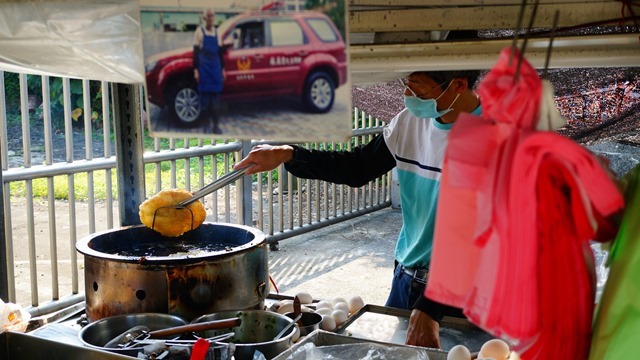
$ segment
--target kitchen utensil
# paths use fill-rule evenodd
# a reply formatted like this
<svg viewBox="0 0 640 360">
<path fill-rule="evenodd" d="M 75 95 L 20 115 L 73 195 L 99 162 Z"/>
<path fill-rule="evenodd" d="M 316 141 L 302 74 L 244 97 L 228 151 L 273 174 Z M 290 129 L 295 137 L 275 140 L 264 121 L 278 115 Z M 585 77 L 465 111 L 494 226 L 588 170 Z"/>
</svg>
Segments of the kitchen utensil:
<svg viewBox="0 0 640 360">
<path fill-rule="evenodd" d="M 299 322 L 299 316 L 297 316 L 301 314 L 301 304 L 300 300 L 298 296 L 295 296 L 294 298 L 293 305 L 294 315 L 297 320 L 294 321 L 299 325 L 297 326 L 302 326 L 302 324 L 303 323 Z"/>
<path fill-rule="evenodd" d="M 293 326 L 297 324 L 297 323 L 302 317 L 302 313 L 299 314 L 293 318 L 293 322 L 292 322 L 289 324 L 279 333 L 274 337 L 274 341 L 279 339 L 290 330 Z"/>
<path fill-rule="evenodd" d="M 177 238 L 168 238 L 143 225 L 130 226 L 93 234 L 76 243 L 77 250 L 84 255 L 84 272 L 87 316 L 90 322 L 116 315 L 147 312 L 175 314 L 189 321 L 202 315 L 232 309 L 262 308 L 268 293 L 268 245 L 262 232 L 254 228 L 241 225 L 207 222 Z M 111 336 L 99 345 L 101 346 L 120 333 L 136 325 L 147 325 L 143 323 L 133 323 L 117 331 L 109 332 Z"/>
<path fill-rule="evenodd" d="M 160 342 L 168 346 L 191 346 L 195 344 L 198 340 L 202 339 L 207 341 L 210 343 L 214 343 L 219 344 L 219 343 L 235 336 L 235 332 L 231 332 L 220 335 L 212 337 L 206 338 L 197 337 L 196 339 L 190 340 L 179 340 L 181 339 L 174 340 L 152 339 L 137 340 L 136 343 L 138 345 L 148 345 Z"/>
<path fill-rule="evenodd" d="M 132 346 L 141 340 L 167 337 L 173 335 L 177 335 L 189 332 L 195 332 L 208 330 L 229 328 L 239 326 L 242 321 L 238 318 L 232 318 L 228 319 L 215 320 L 204 322 L 184 325 L 151 331 L 146 326 L 135 326 L 107 343 L 104 347 L 109 348 L 121 347 L 124 348 Z"/>
<path fill-rule="evenodd" d="M 194 192 L 192 197 L 188 199 L 175 204 L 175 207 L 185 207 L 203 197 L 227 185 L 240 178 L 244 175 L 245 170 L 255 165 L 255 163 L 251 163 L 247 165 L 230 172 L 219 178 L 214 181 L 208 185 Z"/>
<path fill-rule="evenodd" d="M 235 310 L 215 313 L 206 315 L 194 320 L 193 322 L 200 322 L 231 317 L 238 317 L 242 319 L 241 325 L 230 330 L 236 333 L 228 342 L 235 346 L 234 355 L 235 359 L 253 359 L 254 354 L 257 351 L 263 354 L 267 359 L 271 359 L 291 347 L 294 331 L 290 331 L 277 340 L 273 339 L 283 328 L 292 323 L 291 319 L 281 314 L 263 310 Z M 210 330 L 197 333 L 198 336 L 205 337 L 215 336 L 226 330 Z"/>
<path fill-rule="evenodd" d="M 188 324 L 184 319 L 177 316 L 163 313 L 131 313 L 125 314 L 101 318 L 101 319 L 90 323 L 82 328 L 78 333 L 78 338 L 83 345 L 90 348 L 136 357 L 138 352 L 142 351 L 143 345 L 136 345 L 125 349 L 121 348 L 105 348 L 104 345 L 119 335 L 136 326 L 144 326 L 152 330 L 158 330 Z M 180 336 L 172 336 L 166 340 L 177 340 Z"/>
<path fill-rule="evenodd" d="M 156 219 L 159 211 L 163 209 L 183 209 L 189 211 L 191 214 L 191 225 L 190 229 L 193 230 L 198 226 L 194 224 L 194 215 L 192 211 L 188 206 L 203 197 L 229 184 L 243 176 L 246 169 L 256 164 L 251 163 L 247 165 L 230 172 L 221 177 L 204 187 L 192 193 L 192 197 L 172 205 L 161 206 L 155 209 L 152 222 L 151 223 L 151 228 L 155 230 Z"/>
</svg>

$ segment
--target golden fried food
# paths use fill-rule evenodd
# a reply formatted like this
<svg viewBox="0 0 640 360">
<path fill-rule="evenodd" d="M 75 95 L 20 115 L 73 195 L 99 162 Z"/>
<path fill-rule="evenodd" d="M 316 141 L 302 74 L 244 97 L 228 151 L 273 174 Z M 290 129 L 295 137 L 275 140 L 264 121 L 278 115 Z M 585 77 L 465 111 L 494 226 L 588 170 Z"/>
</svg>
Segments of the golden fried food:
<svg viewBox="0 0 640 360">
<path fill-rule="evenodd" d="M 143 224 L 165 236 L 172 237 L 179 236 L 188 231 L 196 228 L 202 224 L 206 217 L 206 212 L 204 206 L 200 201 L 196 201 L 188 206 L 189 210 L 182 208 L 173 208 L 172 206 L 184 200 L 191 198 L 192 194 L 188 191 L 183 189 L 170 189 L 161 191 L 157 194 L 143 202 L 139 207 L 139 215 Z"/>
</svg>

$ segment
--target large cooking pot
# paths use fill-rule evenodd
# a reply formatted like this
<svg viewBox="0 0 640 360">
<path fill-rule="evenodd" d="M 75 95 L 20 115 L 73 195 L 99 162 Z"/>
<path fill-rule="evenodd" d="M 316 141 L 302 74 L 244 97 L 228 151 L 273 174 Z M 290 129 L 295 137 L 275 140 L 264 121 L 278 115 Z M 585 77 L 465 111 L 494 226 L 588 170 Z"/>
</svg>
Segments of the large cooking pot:
<svg viewBox="0 0 640 360">
<path fill-rule="evenodd" d="M 265 235 L 256 229 L 240 225 L 213 223 L 205 223 L 196 229 L 174 238 L 165 237 L 142 225 L 101 232 L 84 238 L 76 244 L 76 249 L 85 256 L 85 277 L 86 311 L 89 322 L 119 314 L 150 312 L 168 313 L 179 316 L 189 321 L 199 316 L 223 310 L 261 308 L 268 293 L 268 261 Z"/>
</svg>

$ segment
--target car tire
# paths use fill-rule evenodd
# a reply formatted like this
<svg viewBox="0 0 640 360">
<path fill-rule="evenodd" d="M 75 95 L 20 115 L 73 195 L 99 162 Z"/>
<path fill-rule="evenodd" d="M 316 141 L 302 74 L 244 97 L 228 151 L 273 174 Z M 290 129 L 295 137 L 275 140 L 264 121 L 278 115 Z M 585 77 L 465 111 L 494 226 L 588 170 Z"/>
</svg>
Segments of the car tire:
<svg viewBox="0 0 640 360">
<path fill-rule="evenodd" d="M 200 105 L 198 92 L 194 85 L 185 83 L 181 83 L 174 88 L 172 92 L 170 92 L 167 101 L 171 112 L 178 121 L 189 124 L 198 121 L 200 114 Z"/>
<path fill-rule="evenodd" d="M 333 104 L 335 96 L 335 88 L 331 78 L 326 72 L 314 72 L 306 79 L 303 91 L 302 100 L 306 110 L 313 113 L 325 113 L 329 111 Z"/>
</svg>

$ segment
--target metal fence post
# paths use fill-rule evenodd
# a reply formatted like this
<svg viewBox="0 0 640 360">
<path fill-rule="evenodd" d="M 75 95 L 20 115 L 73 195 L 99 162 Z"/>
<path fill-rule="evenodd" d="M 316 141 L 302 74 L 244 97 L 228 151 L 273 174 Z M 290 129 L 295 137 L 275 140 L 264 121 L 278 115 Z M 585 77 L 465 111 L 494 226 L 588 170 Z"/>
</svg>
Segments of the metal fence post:
<svg viewBox="0 0 640 360">
<path fill-rule="evenodd" d="M 2 176 L 2 172 L 0 171 L 0 199 L 2 199 L 3 205 L 0 209 L 0 298 L 5 301 L 9 301 L 9 284 L 8 279 L 9 275 L 8 266 L 9 262 L 6 260 L 8 255 L 6 250 L 7 248 L 7 241 L 5 229 L 4 194 L 4 189 Z M 0 158 L 0 169 L 2 168 L 2 161 Z"/>
<path fill-rule="evenodd" d="M 252 194 L 252 180 L 253 176 L 245 176 L 242 177 L 239 185 L 238 194 L 242 202 L 241 207 L 240 205 L 241 213 L 239 214 L 243 225 L 253 226 Z M 240 155 L 241 159 L 248 155 L 252 148 L 251 141 L 244 140 L 242 143 L 242 147 Z"/>
<path fill-rule="evenodd" d="M 115 130 L 116 167 L 118 186 L 118 195 L 120 214 L 120 222 L 122 226 L 141 224 L 138 207 L 145 200 L 144 154 L 143 140 L 144 136 L 142 120 L 141 87 L 140 85 L 120 84 L 111 84 Z"/>
</svg>

